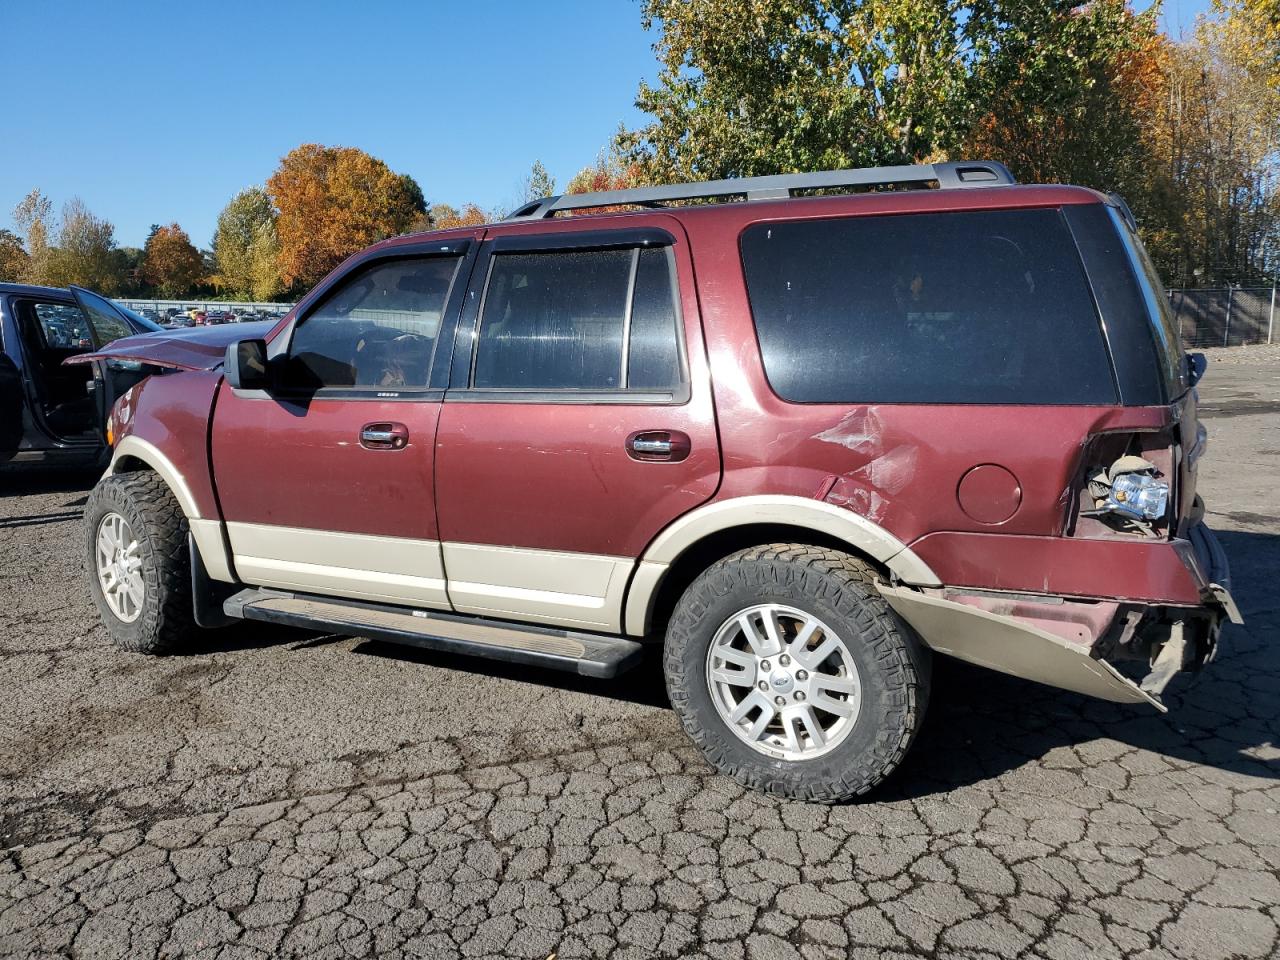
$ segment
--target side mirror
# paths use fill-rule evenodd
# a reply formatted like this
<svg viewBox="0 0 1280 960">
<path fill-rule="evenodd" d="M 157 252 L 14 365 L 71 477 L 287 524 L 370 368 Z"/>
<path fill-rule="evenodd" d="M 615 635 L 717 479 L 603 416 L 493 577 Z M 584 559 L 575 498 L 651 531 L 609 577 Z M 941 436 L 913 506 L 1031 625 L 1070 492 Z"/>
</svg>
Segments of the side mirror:
<svg viewBox="0 0 1280 960">
<path fill-rule="evenodd" d="M 1187 374 L 1190 387 L 1194 387 L 1202 378 L 1207 368 L 1208 362 L 1207 358 L 1203 353 L 1195 352 L 1186 355 Z"/>
<path fill-rule="evenodd" d="M 226 349 L 224 368 L 224 376 L 233 389 L 254 390 L 267 389 L 270 381 L 267 362 L 267 349 L 265 341 L 260 339 L 248 339 L 229 344 Z"/>
</svg>

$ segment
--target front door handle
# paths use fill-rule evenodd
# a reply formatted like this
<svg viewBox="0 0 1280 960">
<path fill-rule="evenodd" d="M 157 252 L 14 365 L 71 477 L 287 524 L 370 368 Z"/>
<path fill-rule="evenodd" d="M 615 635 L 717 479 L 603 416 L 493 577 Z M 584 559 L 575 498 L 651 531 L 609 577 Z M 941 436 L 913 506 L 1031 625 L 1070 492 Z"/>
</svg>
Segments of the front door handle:
<svg viewBox="0 0 1280 960">
<path fill-rule="evenodd" d="M 409 432 L 405 424 L 390 422 L 378 422 L 364 425 L 360 432 L 360 445 L 368 449 L 379 450 L 398 450 L 408 446 Z"/>
<path fill-rule="evenodd" d="M 691 449 L 691 441 L 687 434 L 677 431 L 655 430 L 633 432 L 627 439 L 625 446 L 629 456 L 638 461 L 680 462 L 687 458 Z"/>
</svg>

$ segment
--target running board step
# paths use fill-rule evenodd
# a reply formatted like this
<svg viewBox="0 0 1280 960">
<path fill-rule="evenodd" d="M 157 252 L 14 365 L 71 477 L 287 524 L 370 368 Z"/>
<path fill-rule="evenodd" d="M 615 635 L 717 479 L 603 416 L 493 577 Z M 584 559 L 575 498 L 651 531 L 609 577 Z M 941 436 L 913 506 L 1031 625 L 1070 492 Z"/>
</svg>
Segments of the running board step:
<svg viewBox="0 0 1280 960">
<path fill-rule="evenodd" d="M 632 640 L 508 622 L 271 590 L 249 588 L 225 600 L 224 611 L 228 616 L 319 630 L 426 648 L 566 671 L 597 678 L 611 678 L 634 666 L 642 656 L 642 645 Z"/>
</svg>

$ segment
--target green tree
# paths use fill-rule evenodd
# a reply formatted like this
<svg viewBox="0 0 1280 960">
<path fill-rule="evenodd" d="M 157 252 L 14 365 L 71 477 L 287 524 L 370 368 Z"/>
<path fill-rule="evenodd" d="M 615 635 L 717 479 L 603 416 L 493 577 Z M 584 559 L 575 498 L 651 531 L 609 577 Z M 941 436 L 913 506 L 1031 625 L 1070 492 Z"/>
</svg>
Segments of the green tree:
<svg viewBox="0 0 1280 960">
<path fill-rule="evenodd" d="M 144 278 L 162 297 L 171 298 L 186 295 L 202 280 L 206 273 L 204 258 L 191 242 L 187 233 L 176 223 L 155 229 L 147 239 L 142 268 Z"/>
<path fill-rule="evenodd" d="M 1069 103 L 1095 80 L 1089 67 L 1127 45 L 1122 1 L 1024 0 L 643 0 L 643 24 L 660 32 L 655 47 L 661 67 L 656 87 L 642 82 L 636 104 L 654 119 L 621 141 L 653 181 L 688 180 L 934 160 L 950 155 L 1016 80 L 1023 97 L 1038 104 Z"/>
<path fill-rule="evenodd" d="M 141 296 L 148 292 L 146 283 L 143 275 L 144 249 L 135 247 L 118 247 L 113 251 L 114 271 L 121 279 L 121 285 L 118 292 L 130 296 Z"/>
<path fill-rule="evenodd" d="M 28 273 L 29 259 L 20 239 L 16 234 L 7 229 L 0 229 L 0 282 L 22 282 Z"/>
<path fill-rule="evenodd" d="M 125 283 L 120 261 L 116 254 L 114 227 L 109 221 L 95 216 L 79 198 L 74 197 L 63 205 L 56 246 L 49 254 L 47 282 L 57 286 L 77 285 L 109 295 L 117 293 Z"/>
<path fill-rule="evenodd" d="M 556 191 L 556 182 L 540 160 L 534 160 L 529 174 L 525 179 L 522 185 L 522 191 L 518 206 L 532 201 L 555 195 Z"/>
<path fill-rule="evenodd" d="M 278 243 L 276 233 L 276 212 L 264 188 L 254 186 L 241 191 L 229 202 L 219 215 L 213 241 L 213 252 L 217 267 L 214 279 L 218 286 L 238 299 L 257 299 L 253 293 L 255 286 L 268 286 L 276 293 L 280 285 L 278 278 L 268 281 L 266 274 L 277 270 L 274 260 L 264 266 L 261 259 L 266 251 L 274 251 L 271 256 L 278 257 Z"/>
</svg>

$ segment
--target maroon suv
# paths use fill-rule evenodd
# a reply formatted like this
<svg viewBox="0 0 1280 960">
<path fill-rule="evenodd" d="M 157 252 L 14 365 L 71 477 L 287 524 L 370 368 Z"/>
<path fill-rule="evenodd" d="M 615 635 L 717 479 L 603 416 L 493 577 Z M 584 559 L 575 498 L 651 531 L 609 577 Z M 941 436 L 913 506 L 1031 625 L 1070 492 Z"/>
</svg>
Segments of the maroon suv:
<svg viewBox="0 0 1280 960">
<path fill-rule="evenodd" d="M 925 714 L 933 651 L 1083 694 L 1153 707 L 1174 674 L 1211 658 L 1223 616 L 1238 620 L 1223 559 L 1194 488 L 1204 441 L 1193 385 L 1204 364 L 1183 354 L 1157 278 L 1122 200 L 1072 186 L 1017 185 L 999 163 L 947 163 L 674 186 L 536 200 L 497 225 L 398 237 L 351 256 L 261 340 L 228 326 L 178 340 L 157 333 L 119 341 L 94 357 L 137 361 L 109 416 L 113 461 L 86 508 L 90 589 L 113 637 L 126 650 L 178 650 L 191 628 L 251 619 L 316 628 L 609 677 L 635 663 L 646 641 L 661 645 L 670 699 L 689 734 L 717 767 L 757 789 L 830 802 L 870 790 L 901 762 Z"/>
</svg>

